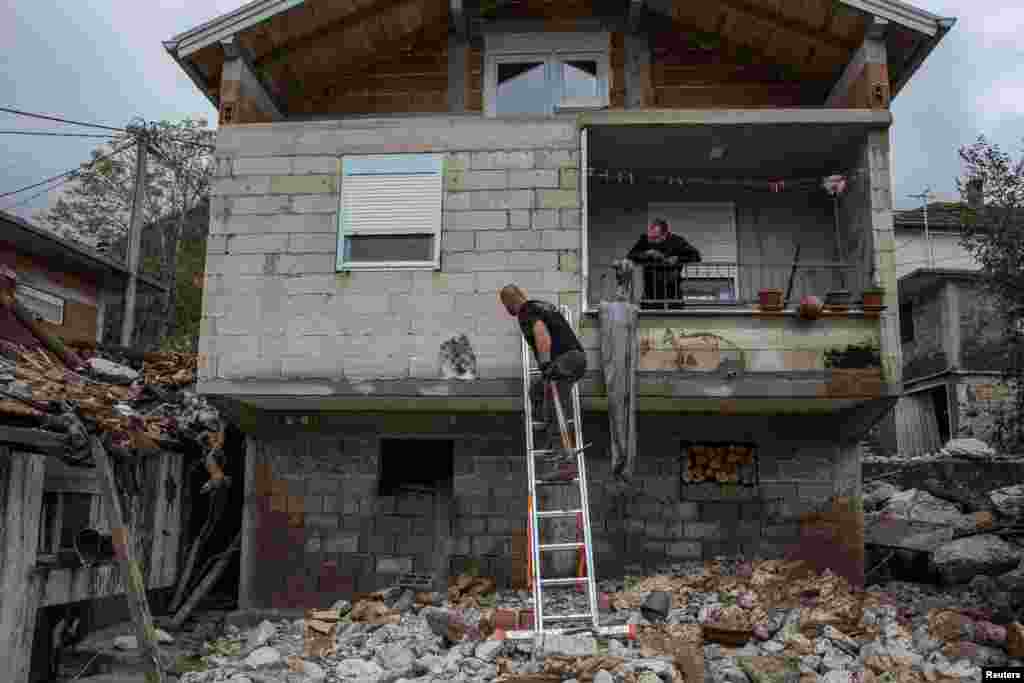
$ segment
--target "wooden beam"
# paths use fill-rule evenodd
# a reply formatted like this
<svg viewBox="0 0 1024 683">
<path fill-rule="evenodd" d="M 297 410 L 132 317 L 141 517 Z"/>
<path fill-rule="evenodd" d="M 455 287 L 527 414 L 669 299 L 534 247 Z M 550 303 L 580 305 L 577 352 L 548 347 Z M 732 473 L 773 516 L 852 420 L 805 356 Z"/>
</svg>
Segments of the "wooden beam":
<svg viewBox="0 0 1024 683">
<path fill-rule="evenodd" d="M 719 0 L 720 5 L 733 10 L 739 14 L 758 21 L 770 24 L 777 28 L 799 36 L 815 43 L 831 45 L 839 45 L 847 49 L 852 50 L 858 47 L 857 42 L 835 36 L 823 34 L 820 28 L 799 20 L 786 18 L 777 13 L 755 5 L 747 0 Z"/>
<path fill-rule="evenodd" d="M 0 659 L 4 667 L 4 679 L 13 683 L 28 683 L 30 679 L 32 653 L 41 583 L 31 572 L 37 558 L 46 456 L 40 454 L 14 453 L 10 448 L 0 446 L 0 581 Z"/>
<path fill-rule="evenodd" d="M 285 119 L 285 109 L 272 83 L 268 82 L 269 77 L 262 77 L 256 69 L 251 54 L 234 36 L 221 42 L 225 57 L 221 87 L 221 104 L 233 101 L 238 108 L 250 103 L 273 120 Z M 233 121 L 241 123 L 246 121 Z"/>
<path fill-rule="evenodd" d="M 63 453 L 67 448 L 67 440 L 64 435 L 37 429 L 4 426 L 0 425 L 0 443 L 19 445 L 34 450 L 38 450 L 48 453 Z"/>
<path fill-rule="evenodd" d="M 888 109 L 891 95 L 888 71 L 888 61 L 885 35 L 888 29 L 888 20 L 873 18 L 868 25 L 864 40 L 851 59 L 840 78 L 826 99 L 825 106 L 837 108 L 855 108 Z"/>
<path fill-rule="evenodd" d="M 97 437 L 91 437 L 91 453 L 99 473 L 113 539 L 115 556 L 125 585 L 127 599 L 135 628 L 139 649 L 144 662 L 150 667 L 145 676 L 146 683 L 165 683 L 164 667 L 148 602 L 145 584 L 140 564 L 135 556 L 136 550 L 131 534 L 125 520 L 112 460 Z"/>
<path fill-rule="evenodd" d="M 468 72 L 467 65 L 469 47 L 465 39 L 457 34 L 449 35 L 448 56 L 447 89 L 448 93 L 448 110 L 453 113 L 462 113 L 466 110 Z"/>
</svg>

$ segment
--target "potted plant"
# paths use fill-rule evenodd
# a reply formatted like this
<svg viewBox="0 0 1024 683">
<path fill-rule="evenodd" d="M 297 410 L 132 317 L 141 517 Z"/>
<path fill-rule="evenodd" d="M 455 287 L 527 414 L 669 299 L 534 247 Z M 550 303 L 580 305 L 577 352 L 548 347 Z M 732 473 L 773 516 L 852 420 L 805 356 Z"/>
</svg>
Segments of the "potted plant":
<svg viewBox="0 0 1024 683">
<path fill-rule="evenodd" d="M 862 298 L 862 305 L 865 310 L 878 311 L 884 308 L 883 302 L 885 291 L 881 286 L 874 285 L 864 290 Z"/>
<path fill-rule="evenodd" d="M 844 289 L 830 291 L 826 294 L 825 309 L 834 312 L 842 312 L 846 311 L 852 298 L 851 292 Z"/>
<path fill-rule="evenodd" d="M 765 310 L 778 311 L 784 309 L 784 292 L 780 289 L 765 288 L 759 291 L 759 302 L 761 309 Z"/>
</svg>

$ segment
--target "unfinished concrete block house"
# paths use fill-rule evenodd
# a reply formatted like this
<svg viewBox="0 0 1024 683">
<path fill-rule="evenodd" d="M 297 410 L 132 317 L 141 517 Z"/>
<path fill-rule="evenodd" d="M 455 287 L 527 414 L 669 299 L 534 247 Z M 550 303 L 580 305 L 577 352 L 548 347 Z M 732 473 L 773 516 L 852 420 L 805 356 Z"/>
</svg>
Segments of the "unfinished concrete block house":
<svg viewBox="0 0 1024 683">
<path fill-rule="evenodd" d="M 773 557 L 801 547 L 855 579 L 863 575 L 857 439 L 899 395 L 900 372 L 890 170 L 890 104 L 954 22 L 893 0 L 719 0 L 701 3 L 661 0 L 535 2 L 495 0 L 259 0 L 169 40 L 166 49 L 221 113 L 205 287 L 201 391 L 230 408 L 249 435 L 240 600 L 242 608 L 320 606 L 333 597 L 387 585 L 403 572 L 430 572 L 445 534 L 452 533 L 451 572 L 473 567 L 504 582 L 513 578 L 513 545 L 528 516 L 520 332 L 498 303 L 497 290 L 511 281 L 535 297 L 571 307 L 591 362 L 581 386 L 597 573 L 604 576 L 656 567 L 665 562 L 740 553 Z M 639 320 L 635 486 L 628 495 L 609 490 L 607 390 L 601 368 L 598 306 L 613 288 L 612 268 L 658 215 L 702 252 L 702 263 L 685 268 L 672 302 L 646 290 Z M 475 372 L 442 376 L 440 347 L 464 333 L 475 358 Z M 699 449 L 741 445 L 757 467 L 739 483 L 727 452 Z M 810 321 L 798 315 L 802 296 L 831 294 L 836 305 Z M 845 175 L 845 191 L 834 197 L 822 187 L 823 177 Z"/>
</svg>

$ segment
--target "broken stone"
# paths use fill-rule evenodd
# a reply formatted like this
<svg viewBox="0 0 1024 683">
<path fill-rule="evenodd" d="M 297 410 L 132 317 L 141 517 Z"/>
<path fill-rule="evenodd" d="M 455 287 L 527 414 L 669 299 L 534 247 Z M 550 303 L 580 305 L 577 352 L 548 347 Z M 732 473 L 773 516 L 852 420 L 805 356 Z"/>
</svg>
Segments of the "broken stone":
<svg viewBox="0 0 1024 683">
<path fill-rule="evenodd" d="M 640 608 L 644 617 L 650 621 L 661 621 L 665 619 L 671 609 L 671 595 L 664 591 L 653 591 L 648 596 Z"/>
<path fill-rule="evenodd" d="M 258 626 L 251 628 L 247 635 L 246 644 L 246 650 L 254 650 L 263 646 L 273 637 L 277 634 L 277 626 L 268 620 L 263 620 Z"/>
<path fill-rule="evenodd" d="M 336 675 L 344 680 L 376 681 L 385 673 L 384 669 L 374 662 L 356 658 L 351 658 L 340 661 L 336 666 L 335 671 Z"/>
<path fill-rule="evenodd" d="M 501 652 L 504 644 L 503 641 L 493 640 L 488 640 L 478 644 L 474 651 L 475 657 L 489 663 L 494 661 Z"/>
<path fill-rule="evenodd" d="M 991 458 L 997 453 L 987 444 L 979 439 L 969 438 L 951 439 L 942 450 L 951 457 L 959 457 L 977 460 L 983 460 Z"/>
<path fill-rule="evenodd" d="M 415 601 L 415 592 L 410 589 L 406 589 L 401 595 L 395 603 L 393 607 L 397 612 L 404 613 L 411 609 Z"/>
<path fill-rule="evenodd" d="M 113 383 L 127 385 L 138 379 L 139 373 L 132 368 L 97 357 L 88 359 L 87 363 L 91 370 L 93 375 L 100 379 Z"/>
<path fill-rule="evenodd" d="M 989 492 L 988 496 L 999 514 L 1008 518 L 1016 518 L 1024 514 L 1024 484 L 1016 485 L 995 490 Z"/>
<path fill-rule="evenodd" d="M 376 656 L 379 664 L 384 668 L 395 672 L 404 673 L 411 670 L 413 667 L 415 658 L 406 646 L 399 644 L 394 644 L 386 647 L 379 651 Z"/>
<path fill-rule="evenodd" d="M 598 650 L 596 640 L 593 636 L 579 635 L 545 634 L 541 638 L 543 651 L 547 654 L 574 657 L 587 657 L 596 655 Z"/>
<path fill-rule="evenodd" d="M 340 599 L 334 603 L 331 607 L 332 610 L 337 610 L 339 614 L 339 617 L 343 616 L 351 611 L 351 604 L 348 600 Z"/>
<path fill-rule="evenodd" d="M 883 506 L 896 494 L 901 490 L 887 481 L 870 483 L 863 486 L 862 500 L 865 511 L 873 511 Z"/>
<path fill-rule="evenodd" d="M 244 660 L 245 665 L 253 668 L 257 668 L 275 665 L 282 661 L 281 655 L 277 649 L 267 646 L 256 649 Z"/>
<path fill-rule="evenodd" d="M 932 556 L 932 564 L 942 579 L 948 584 L 963 583 L 980 574 L 993 576 L 1005 573 L 1017 566 L 1020 562 L 1020 551 L 1014 546 L 1004 541 L 998 535 L 984 534 L 955 540 L 938 547 Z"/>
<path fill-rule="evenodd" d="M 855 656 L 859 653 L 860 645 L 856 640 L 847 635 L 830 625 L 825 625 L 822 630 L 822 636 L 835 646 L 850 655 Z"/>
<path fill-rule="evenodd" d="M 593 683 L 615 683 L 615 680 L 611 673 L 603 669 L 599 669 L 594 675 L 593 679 Z M 656 675 L 654 680 L 658 680 Z"/>
<path fill-rule="evenodd" d="M 893 494 L 882 510 L 883 515 L 888 514 L 898 518 L 935 524 L 948 525 L 964 529 L 975 529 L 976 521 L 971 516 L 962 514 L 955 504 L 938 498 L 925 491 L 917 489 L 911 489 Z"/>
<path fill-rule="evenodd" d="M 117 649 L 124 650 L 129 650 L 138 649 L 138 644 L 137 637 L 133 635 L 125 635 L 116 637 L 113 642 L 113 646 Z"/>
<path fill-rule="evenodd" d="M 449 642 L 460 642 L 465 633 L 465 626 L 460 619 L 445 609 L 432 607 L 422 609 L 421 613 L 430 629 L 434 634 L 443 638 Z"/>
</svg>

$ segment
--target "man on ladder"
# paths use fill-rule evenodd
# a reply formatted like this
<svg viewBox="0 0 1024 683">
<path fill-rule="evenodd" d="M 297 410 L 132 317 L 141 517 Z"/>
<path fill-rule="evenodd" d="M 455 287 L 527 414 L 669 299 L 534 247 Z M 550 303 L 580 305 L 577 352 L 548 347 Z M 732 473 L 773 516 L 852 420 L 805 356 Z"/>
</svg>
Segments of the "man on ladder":
<svg viewBox="0 0 1024 683">
<path fill-rule="evenodd" d="M 562 436 L 551 390 L 546 390 L 548 384 L 554 382 L 563 416 L 570 413 L 566 401 L 571 394 L 572 386 L 582 378 L 586 370 L 586 357 L 582 346 L 568 321 L 554 305 L 540 300 L 528 300 L 524 291 L 514 284 L 509 284 L 500 291 L 500 300 L 510 315 L 517 318 L 519 325 L 526 340 L 533 351 L 541 371 L 540 380 L 531 385 L 530 392 L 535 406 L 542 403 L 541 409 L 533 411 L 544 416 L 547 444 L 546 448 L 553 450 L 558 448 Z"/>
</svg>

